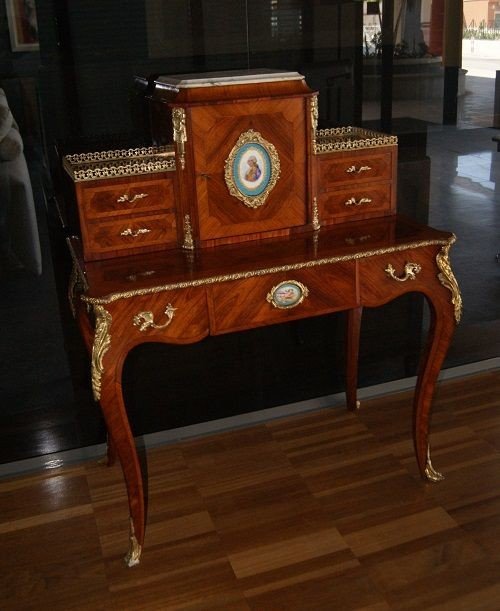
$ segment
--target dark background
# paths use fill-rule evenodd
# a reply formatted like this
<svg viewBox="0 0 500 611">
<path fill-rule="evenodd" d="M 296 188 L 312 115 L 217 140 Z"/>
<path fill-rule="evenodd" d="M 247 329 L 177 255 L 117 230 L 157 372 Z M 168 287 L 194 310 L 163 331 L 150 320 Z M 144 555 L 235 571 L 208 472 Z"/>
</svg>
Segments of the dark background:
<svg viewBox="0 0 500 611">
<path fill-rule="evenodd" d="M 64 239 L 70 233 L 61 186 L 60 157 L 65 153 L 150 144 L 150 136 L 141 93 L 134 85 L 134 77 L 231 69 L 267 67 L 300 71 L 320 94 L 320 127 L 361 124 L 363 92 L 363 3 L 325 0 L 252 1 L 119 0 L 37 0 L 40 52 L 11 52 L 4 3 L 0 3 L 0 87 L 4 88 L 23 135 L 35 195 L 44 266 L 41 277 L 3 269 L 0 308 L 2 319 L 0 394 L 0 463 L 102 442 L 106 436 L 97 405 L 91 400 L 89 362 L 67 304 L 66 289 L 71 263 Z M 125 394 L 134 430 L 138 435 L 336 393 L 343 390 L 344 314 L 340 314 L 209 339 L 192 346 L 147 345 L 134 350 L 127 361 L 124 374 Z M 408 295 L 384 308 L 365 312 L 361 347 L 360 386 L 415 375 L 425 318 L 422 298 Z M 429 161 L 426 152 L 426 126 L 415 120 L 398 120 L 391 127 L 400 137 L 400 211 L 424 222 L 428 219 Z"/>
</svg>

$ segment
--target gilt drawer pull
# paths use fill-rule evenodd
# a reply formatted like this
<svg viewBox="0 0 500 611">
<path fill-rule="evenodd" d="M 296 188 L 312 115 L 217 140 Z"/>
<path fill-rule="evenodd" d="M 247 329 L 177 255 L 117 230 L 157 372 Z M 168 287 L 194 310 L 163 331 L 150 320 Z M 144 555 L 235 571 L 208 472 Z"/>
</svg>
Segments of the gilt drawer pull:
<svg viewBox="0 0 500 611">
<path fill-rule="evenodd" d="M 131 204 L 135 202 L 137 200 L 142 199 L 146 197 L 148 197 L 148 193 L 138 193 L 131 198 L 130 199 L 128 194 L 124 194 L 117 198 L 117 203 L 123 203 L 127 202 Z"/>
<path fill-rule="evenodd" d="M 350 199 L 345 202 L 345 206 L 352 206 L 350 205 L 359 206 L 365 204 L 373 203 L 371 198 L 363 197 L 358 200 L 357 201 L 355 197 L 351 197 Z"/>
<path fill-rule="evenodd" d="M 417 274 L 421 272 L 421 267 L 419 264 L 411 262 L 406 262 L 404 269 L 404 276 L 398 277 L 395 273 L 395 268 L 390 264 L 388 264 L 387 268 L 384 270 L 389 277 L 399 282 L 404 282 L 408 280 L 415 280 Z"/>
<path fill-rule="evenodd" d="M 164 313 L 167 317 L 166 323 L 162 324 L 156 324 L 154 321 L 154 315 L 151 311 L 147 311 L 141 312 L 134 316 L 133 321 L 133 325 L 139 327 L 140 332 L 143 332 L 149 328 L 162 329 L 166 327 L 171 323 L 174 316 L 177 308 L 175 308 L 169 303 L 166 307 Z"/>
<path fill-rule="evenodd" d="M 354 165 L 353 165 L 346 169 L 346 173 L 352 173 L 359 174 L 366 171 L 370 171 L 372 168 L 369 166 L 360 166 L 359 168 Z"/>
<path fill-rule="evenodd" d="M 142 234 L 146 234 L 151 232 L 151 230 L 146 228 L 140 228 L 136 230 L 135 231 L 130 228 L 127 228 L 127 229 L 121 232 L 120 235 L 125 237 L 130 236 L 134 238 L 137 237 Z"/>
<path fill-rule="evenodd" d="M 273 287 L 266 297 L 266 300 L 275 307 L 281 309 L 289 309 L 298 306 L 309 294 L 308 288 L 300 282 L 295 280 L 287 280 Z"/>
</svg>

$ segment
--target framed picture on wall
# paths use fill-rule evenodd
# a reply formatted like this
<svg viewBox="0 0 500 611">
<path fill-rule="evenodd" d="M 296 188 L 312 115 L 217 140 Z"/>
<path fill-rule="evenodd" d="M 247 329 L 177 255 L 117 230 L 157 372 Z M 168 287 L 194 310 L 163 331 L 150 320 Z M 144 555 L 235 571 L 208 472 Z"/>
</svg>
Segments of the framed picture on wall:
<svg viewBox="0 0 500 611">
<path fill-rule="evenodd" d="M 36 12 L 35 0 L 6 0 L 6 8 L 10 37 L 12 51 L 16 52 L 31 51 L 35 51 L 39 49 L 38 33 L 38 28 Z"/>
</svg>

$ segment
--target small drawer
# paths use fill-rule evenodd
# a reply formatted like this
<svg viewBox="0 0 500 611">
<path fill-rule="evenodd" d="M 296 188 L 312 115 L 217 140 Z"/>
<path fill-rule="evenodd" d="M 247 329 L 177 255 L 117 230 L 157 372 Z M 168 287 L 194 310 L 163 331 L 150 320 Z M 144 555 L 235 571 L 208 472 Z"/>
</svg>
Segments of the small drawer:
<svg viewBox="0 0 500 611">
<path fill-rule="evenodd" d="M 428 292 L 430 287 L 434 286 L 439 272 L 435 262 L 438 247 L 434 246 L 418 247 L 399 252 L 394 252 L 359 260 L 359 270 L 361 301 L 362 305 L 375 306 L 385 303 L 405 293 L 415 291 Z"/>
<path fill-rule="evenodd" d="M 112 216 L 127 215 L 133 213 L 172 209 L 174 205 L 174 193 L 173 182 L 171 178 L 141 179 L 135 178 L 111 183 L 107 181 L 101 181 L 92 185 L 82 184 L 80 195 L 83 214 L 88 219 L 95 219 Z"/>
<path fill-rule="evenodd" d="M 209 290 L 209 303 L 212 333 L 216 334 L 245 329 L 323 314 L 356 306 L 357 302 L 356 281 L 356 266 L 354 261 L 348 261 L 299 270 L 251 278 L 213 285 Z"/>
<path fill-rule="evenodd" d="M 392 203 L 392 183 L 368 183 L 362 186 L 358 185 L 334 190 L 321 194 L 318 199 L 318 205 L 320 221 L 327 223 L 338 222 L 358 218 L 368 218 L 372 216 L 378 216 L 391 213 Z"/>
<path fill-rule="evenodd" d="M 137 296 L 132 300 L 118 300 L 109 306 L 110 312 L 113 317 L 113 323 L 119 328 L 127 330 L 127 339 L 133 343 L 140 341 L 167 341 L 171 343 L 189 343 L 200 340 L 209 334 L 209 322 L 205 288 L 201 287 L 192 287 L 181 290 L 163 291 L 142 297 Z M 155 286 L 152 280 L 149 285 Z"/>
<path fill-rule="evenodd" d="M 319 158 L 319 165 L 320 171 L 319 180 L 320 190 L 326 191 L 344 184 L 357 184 L 379 180 L 390 180 L 392 177 L 392 157 L 391 153 L 379 154 L 368 153 L 364 152 L 364 154 L 358 155 L 340 156 L 334 153 L 327 155 L 321 155 Z"/>
<path fill-rule="evenodd" d="M 173 213 L 142 216 L 138 216 L 88 223 L 86 229 L 86 236 L 84 233 L 84 243 L 86 254 L 95 257 L 95 255 L 118 251 L 134 249 L 158 245 L 165 245 L 176 241 L 175 217 Z"/>
</svg>

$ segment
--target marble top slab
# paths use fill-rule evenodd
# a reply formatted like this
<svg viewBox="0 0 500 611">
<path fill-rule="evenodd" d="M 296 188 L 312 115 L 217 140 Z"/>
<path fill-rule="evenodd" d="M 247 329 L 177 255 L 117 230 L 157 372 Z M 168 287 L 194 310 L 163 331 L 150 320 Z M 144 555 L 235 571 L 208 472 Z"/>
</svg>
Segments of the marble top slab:
<svg viewBox="0 0 500 611">
<path fill-rule="evenodd" d="M 182 89 L 228 85 L 252 84 L 257 83 L 296 80 L 303 80 L 304 76 L 297 72 L 261 68 L 261 69 L 226 71 L 222 71 L 188 74 L 171 75 L 159 76 L 156 80 L 157 84 L 170 88 Z"/>
</svg>

